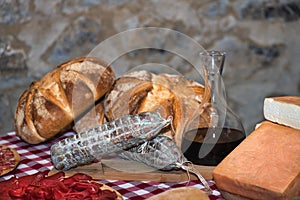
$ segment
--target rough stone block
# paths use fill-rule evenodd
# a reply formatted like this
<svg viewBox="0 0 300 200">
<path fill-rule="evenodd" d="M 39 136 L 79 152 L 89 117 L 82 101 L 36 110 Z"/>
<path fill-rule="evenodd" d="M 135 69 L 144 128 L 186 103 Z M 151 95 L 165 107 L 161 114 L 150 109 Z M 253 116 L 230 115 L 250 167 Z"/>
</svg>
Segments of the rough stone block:
<svg viewBox="0 0 300 200">
<path fill-rule="evenodd" d="M 26 21 L 30 20 L 30 2 L 32 1 L 22 0 L 9 0 L 3 1 L 4 0 L 0 1 L 0 6 L 1 10 L 0 15 L 0 24 L 4 24 L 8 25 L 26 22 Z"/>
<path fill-rule="evenodd" d="M 287 22 L 295 21 L 299 19 L 300 15 L 300 2 L 296 0 L 276 1 L 265 1 L 256 0 L 252 1 L 247 1 L 248 3 L 244 6 L 246 7 L 242 7 L 240 11 L 240 15 L 242 19 L 263 20 L 271 20 L 280 19 Z"/>
<path fill-rule="evenodd" d="M 84 17 L 79 17 L 67 27 L 64 31 L 55 42 L 54 47 L 46 54 L 50 56 L 48 56 L 47 61 L 50 63 L 55 63 L 64 62 L 68 60 L 88 54 L 100 41 L 98 40 L 101 28 L 99 23 L 94 20 Z"/>
<path fill-rule="evenodd" d="M 10 44 L 11 37 L 0 37 L 0 77 L 4 78 L 15 77 L 26 77 L 27 75 L 27 71 L 28 69 L 26 63 L 26 57 L 25 52 L 21 49 L 13 49 Z"/>
<path fill-rule="evenodd" d="M 13 117 L 13 113 L 11 112 L 10 103 L 8 98 L 6 94 L 1 94 L 0 92 L 0 134 L 2 134 L 8 131 L 13 131 L 13 126 L 14 122 Z"/>
</svg>

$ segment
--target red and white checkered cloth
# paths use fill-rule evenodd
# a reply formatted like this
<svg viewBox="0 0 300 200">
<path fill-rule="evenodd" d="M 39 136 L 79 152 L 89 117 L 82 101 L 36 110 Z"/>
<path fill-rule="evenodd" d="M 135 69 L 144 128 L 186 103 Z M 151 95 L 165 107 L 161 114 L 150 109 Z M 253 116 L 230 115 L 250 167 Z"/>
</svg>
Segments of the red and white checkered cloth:
<svg viewBox="0 0 300 200">
<path fill-rule="evenodd" d="M 59 137 L 44 143 L 35 145 L 28 144 L 19 139 L 14 132 L 10 132 L 0 136 L 0 144 L 6 145 L 16 150 L 20 154 L 21 158 L 21 162 L 15 170 L 4 176 L 0 177 L 0 181 L 6 180 L 13 176 L 21 177 L 24 176 L 34 174 L 40 171 L 51 170 L 53 167 L 50 157 L 50 149 L 51 145 L 60 140 L 75 133 L 72 132 L 67 132 Z M 144 181 L 134 181 L 112 180 L 101 180 L 99 181 L 117 190 L 121 195 L 122 193 L 124 199 L 137 200 L 145 199 L 169 189 L 184 186 L 186 185 L 186 182 L 178 182 L 167 183 Z M 209 180 L 208 182 L 213 190 L 213 194 L 208 197 L 213 200 L 223 200 L 213 181 Z M 198 181 L 191 181 L 189 185 L 202 189 L 205 187 Z"/>
</svg>

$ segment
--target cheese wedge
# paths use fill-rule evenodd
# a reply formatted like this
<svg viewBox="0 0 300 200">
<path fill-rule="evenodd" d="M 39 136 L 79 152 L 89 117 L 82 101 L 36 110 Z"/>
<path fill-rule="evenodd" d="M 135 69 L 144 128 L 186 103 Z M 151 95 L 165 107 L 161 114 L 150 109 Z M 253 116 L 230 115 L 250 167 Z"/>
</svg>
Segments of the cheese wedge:
<svg viewBox="0 0 300 200">
<path fill-rule="evenodd" d="M 219 190 L 224 191 L 250 199 L 283 199 L 289 200 L 296 196 L 300 196 L 300 130 L 295 129 L 285 126 L 276 124 L 269 121 L 263 121 L 259 127 L 255 130 L 238 146 L 220 163 L 215 168 L 213 172 L 213 178 Z"/>
<path fill-rule="evenodd" d="M 295 128 L 300 129 L 300 97 L 292 96 L 283 96 L 281 97 L 265 98 L 264 103 L 264 116 L 267 120 Z"/>
</svg>

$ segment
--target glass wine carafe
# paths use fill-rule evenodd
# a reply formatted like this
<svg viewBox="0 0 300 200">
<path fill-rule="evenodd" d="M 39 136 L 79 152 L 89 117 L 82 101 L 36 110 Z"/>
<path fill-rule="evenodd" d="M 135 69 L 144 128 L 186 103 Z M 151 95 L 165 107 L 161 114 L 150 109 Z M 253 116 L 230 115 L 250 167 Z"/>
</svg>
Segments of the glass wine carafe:
<svg viewBox="0 0 300 200">
<path fill-rule="evenodd" d="M 227 105 L 225 88 L 221 76 L 225 59 L 225 52 L 215 51 L 200 52 L 200 58 L 205 74 L 205 95 L 210 97 L 203 99 L 209 99 L 208 102 L 204 103 L 199 111 L 199 117 L 194 119 L 198 122 L 195 129 L 195 121 L 191 123 L 193 127 L 189 127 L 184 134 L 181 148 L 186 158 L 195 164 L 211 166 L 215 166 L 223 160 L 246 136 L 243 126 L 239 118 Z M 203 110 L 206 110 L 208 120 L 200 120 L 204 115 Z"/>
</svg>

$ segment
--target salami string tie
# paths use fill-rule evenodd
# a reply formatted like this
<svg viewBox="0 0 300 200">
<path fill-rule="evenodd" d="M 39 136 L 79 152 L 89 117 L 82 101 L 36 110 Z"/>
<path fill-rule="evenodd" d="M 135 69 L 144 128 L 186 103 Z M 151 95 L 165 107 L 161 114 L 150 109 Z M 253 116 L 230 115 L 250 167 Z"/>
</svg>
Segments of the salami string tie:
<svg viewBox="0 0 300 200">
<path fill-rule="evenodd" d="M 177 165 L 178 167 L 186 171 L 188 176 L 188 181 L 187 185 L 188 185 L 191 179 L 190 177 L 190 173 L 192 173 L 196 175 L 197 177 L 201 182 L 204 186 L 206 190 L 207 193 L 212 194 L 212 191 L 209 185 L 205 179 L 200 173 L 194 166 L 192 163 L 193 162 L 187 161 L 183 161 L 185 162 L 179 163 Z"/>
</svg>

